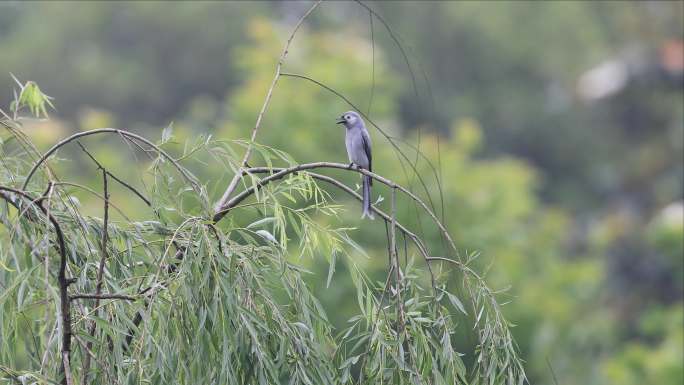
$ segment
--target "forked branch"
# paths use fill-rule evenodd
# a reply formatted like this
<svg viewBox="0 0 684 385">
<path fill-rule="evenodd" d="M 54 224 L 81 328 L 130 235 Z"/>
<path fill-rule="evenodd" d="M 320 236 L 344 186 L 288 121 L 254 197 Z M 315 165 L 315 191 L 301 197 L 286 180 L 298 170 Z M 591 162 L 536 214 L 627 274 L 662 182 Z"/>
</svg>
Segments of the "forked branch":
<svg viewBox="0 0 684 385">
<path fill-rule="evenodd" d="M 317 0 L 309 9 L 298 21 L 290 35 L 278 60 L 275 71 L 275 74 L 258 115 L 255 125 L 252 131 L 251 138 L 241 162 L 240 167 L 231 181 L 220 200 L 216 204 L 214 210 L 216 214 L 225 208 L 230 196 L 236 188 L 241 178 L 243 169 L 247 164 L 263 117 L 268 107 L 274 90 L 281 75 L 281 69 L 289 50 L 290 45 L 303 22 L 318 6 L 322 0 Z"/>
</svg>

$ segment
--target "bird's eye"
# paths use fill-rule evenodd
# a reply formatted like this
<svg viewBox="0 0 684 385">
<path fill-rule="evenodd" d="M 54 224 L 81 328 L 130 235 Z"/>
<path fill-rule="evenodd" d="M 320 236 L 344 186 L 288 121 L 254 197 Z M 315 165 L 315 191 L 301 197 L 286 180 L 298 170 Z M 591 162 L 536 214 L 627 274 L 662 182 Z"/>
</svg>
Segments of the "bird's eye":
<svg viewBox="0 0 684 385">
<path fill-rule="evenodd" d="M 345 115 L 344 118 L 346 120 L 350 120 L 350 116 L 349 115 Z"/>
</svg>

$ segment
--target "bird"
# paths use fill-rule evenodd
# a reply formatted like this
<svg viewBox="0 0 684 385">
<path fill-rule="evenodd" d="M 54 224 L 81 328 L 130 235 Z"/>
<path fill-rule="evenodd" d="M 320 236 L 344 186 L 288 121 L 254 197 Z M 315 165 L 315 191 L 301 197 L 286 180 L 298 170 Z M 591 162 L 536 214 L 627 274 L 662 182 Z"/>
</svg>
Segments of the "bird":
<svg viewBox="0 0 684 385">
<path fill-rule="evenodd" d="M 355 166 L 372 172 L 371 140 L 362 118 L 356 111 L 347 111 L 338 118 L 336 124 L 343 124 L 346 128 L 345 144 L 350 163 L 349 168 Z M 374 218 L 371 207 L 371 194 L 372 178 L 366 175 L 362 175 L 363 181 L 363 208 L 362 219 L 366 217 L 372 220 Z"/>
</svg>

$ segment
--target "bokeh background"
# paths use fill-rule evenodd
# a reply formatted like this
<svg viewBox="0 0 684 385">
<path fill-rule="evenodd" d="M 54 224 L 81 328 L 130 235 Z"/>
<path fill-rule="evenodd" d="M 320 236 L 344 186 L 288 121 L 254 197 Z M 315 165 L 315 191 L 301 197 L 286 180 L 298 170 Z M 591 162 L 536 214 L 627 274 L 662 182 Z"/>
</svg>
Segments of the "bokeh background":
<svg viewBox="0 0 684 385">
<path fill-rule="evenodd" d="M 505 308 L 533 384 L 683 384 L 684 178 L 684 7 L 682 2 L 569 2 L 382 2 L 368 2 L 393 30 L 399 45 L 378 18 L 371 23 L 368 11 L 353 2 L 326 2 L 308 19 L 292 45 L 284 70 L 310 76 L 340 91 L 393 136 L 405 141 L 401 148 L 415 158 L 414 147 L 422 151 L 418 164 L 439 214 L 444 216 L 460 248 L 481 251 L 480 264 L 494 288 L 511 286 Z M 43 149 L 74 131 L 110 126 L 125 128 L 157 140 L 172 121 L 178 150 L 185 140 L 204 134 L 223 139 L 246 138 L 254 123 L 285 39 L 310 2 L 132 2 L 0 2 L 0 105 L 6 111 L 16 86 L 10 72 L 22 80 L 32 80 L 56 100 L 48 121 L 26 121 L 23 128 Z M 330 93 L 298 78 L 282 78 L 257 140 L 288 152 L 299 161 L 346 161 L 342 131 L 332 121 L 349 107 Z M 327 260 L 304 261 L 321 274 L 311 279 L 336 325 L 343 326 L 356 305 L 353 287 L 340 267 L 331 287 L 325 287 Z M 370 256 L 364 265 L 379 278 L 386 272 L 384 227 L 358 221 L 357 203 L 350 203 L 343 220 L 361 229 L 354 234 Z M 404 183 L 416 182 L 402 172 L 393 149 L 377 131 L 372 130 L 376 172 Z M 92 139 L 87 143 L 111 169 L 134 178 L 136 160 L 106 140 Z M 209 164 L 190 164 L 217 199 L 226 185 L 226 177 Z M 408 207 L 400 209 L 400 218 L 434 244 L 440 244 L 440 236 Z M 77 156 L 63 168 L 81 182 L 97 186 L 99 175 Z M 114 197 L 117 205 L 135 212 L 137 203 Z M 428 160 L 439 170 L 443 200 Z M 474 344 L 466 335 L 463 345 Z"/>
</svg>

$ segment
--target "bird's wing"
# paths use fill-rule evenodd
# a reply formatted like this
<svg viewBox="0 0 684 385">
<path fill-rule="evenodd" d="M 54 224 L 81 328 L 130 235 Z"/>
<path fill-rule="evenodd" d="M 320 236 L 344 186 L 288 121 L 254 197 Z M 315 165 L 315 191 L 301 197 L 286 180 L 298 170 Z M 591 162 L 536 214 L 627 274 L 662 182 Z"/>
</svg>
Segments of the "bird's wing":
<svg viewBox="0 0 684 385">
<path fill-rule="evenodd" d="M 371 143 L 369 135 L 367 131 L 362 129 L 363 148 L 368 160 L 368 171 L 372 171 L 372 160 L 371 147 Z"/>
</svg>

